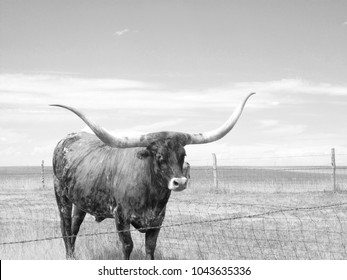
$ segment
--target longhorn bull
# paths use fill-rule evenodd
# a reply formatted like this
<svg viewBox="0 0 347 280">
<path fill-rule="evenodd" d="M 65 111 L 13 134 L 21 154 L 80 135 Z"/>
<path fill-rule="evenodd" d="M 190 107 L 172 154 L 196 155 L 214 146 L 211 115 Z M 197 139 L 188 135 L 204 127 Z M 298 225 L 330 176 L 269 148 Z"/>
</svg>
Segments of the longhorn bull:
<svg viewBox="0 0 347 280">
<path fill-rule="evenodd" d="M 55 148 L 53 157 L 54 187 L 56 198 L 61 220 L 61 230 L 65 246 L 67 258 L 74 258 L 75 242 L 80 227 L 87 213 L 93 215 L 98 223 L 107 217 L 115 219 L 116 226 L 122 246 L 124 259 L 129 259 L 133 246 L 130 230 L 130 224 L 145 235 L 145 241 L 146 259 L 153 259 L 158 235 L 165 216 L 166 205 L 172 191 L 181 191 L 186 188 L 189 178 L 189 164 L 184 163 L 185 153 L 184 146 L 192 144 L 200 144 L 213 142 L 225 136 L 237 122 L 248 99 L 253 93 L 248 95 L 224 124 L 218 128 L 209 132 L 194 134 L 175 132 L 159 132 L 123 138 L 114 136 L 88 119 L 84 114 L 73 108 L 62 105 L 50 105 L 60 107 L 70 110 L 83 120 L 96 135 L 83 132 L 70 134 L 59 142 Z"/>
</svg>

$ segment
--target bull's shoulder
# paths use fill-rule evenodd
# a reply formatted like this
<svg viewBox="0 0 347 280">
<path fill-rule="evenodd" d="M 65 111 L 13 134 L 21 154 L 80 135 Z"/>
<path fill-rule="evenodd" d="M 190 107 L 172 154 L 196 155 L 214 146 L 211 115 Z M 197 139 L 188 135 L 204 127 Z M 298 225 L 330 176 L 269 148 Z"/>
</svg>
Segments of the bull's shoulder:
<svg viewBox="0 0 347 280">
<path fill-rule="evenodd" d="M 58 143 L 55 149 L 53 157 L 53 169 L 54 173 L 58 179 L 63 180 L 69 177 L 74 177 L 75 179 L 78 174 L 82 177 L 94 178 L 96 180 L 103 178 L 103 174 L 109 174 L 110 178 L 116 175 L 121 179 L 127 177 L 135 170 L 143 170 L 143 166 L 146 162 L 138 158 L 137 153 L 144 148 L 128 148 L 124 149 L 111 147 L 107 145 L 100 140 L 93 134 L 82 132 L 80 133 L 73 133 L 68 135 Z M 135 175 L 139 177 L 138 172 Z"/>
<path fill-rule="evenodd" d="M 71 133 L 59 141 L 54 150 L 53 157 L 53 169 L 56 175 L 61 171 L 76 160 L 76 158 L 82 159 L 92 151 L 90 150 L 94 150 L 104 145 L 95 135 L 89 133 L 83 132 L 78 133 Z"/>
</svg>

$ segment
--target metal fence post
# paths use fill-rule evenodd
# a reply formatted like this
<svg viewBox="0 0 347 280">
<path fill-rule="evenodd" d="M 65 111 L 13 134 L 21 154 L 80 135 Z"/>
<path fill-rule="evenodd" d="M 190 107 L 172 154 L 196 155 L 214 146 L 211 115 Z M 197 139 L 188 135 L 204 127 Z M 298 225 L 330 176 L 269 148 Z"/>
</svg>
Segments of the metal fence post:
<svg viewBox="0 0 347 280">
<path fill-rule="evenodd" d="M 41 176 L 42 188 L 45 188 L 45 181 L 44 166 L 44 160 L 42 160 L 41 167 Z"/>
<path fill-rule="evenodd" d="M 339 191 L 337 190 L 336 179 L 336 167 L 335 154 L 335 150 L 333 147 L 331 150 L 331 157 L 332 173 L 332 179 L 333 187 L 333 191 L 335 192 Z"/>
<path fill-rule="evenodd" d="M 213 163 L 213 172 L 214 184 L 214 188 L 217 189 L 218 187 L 217 169 L 217 161 L 216 154 L 212 153 Z"/>
</svg>

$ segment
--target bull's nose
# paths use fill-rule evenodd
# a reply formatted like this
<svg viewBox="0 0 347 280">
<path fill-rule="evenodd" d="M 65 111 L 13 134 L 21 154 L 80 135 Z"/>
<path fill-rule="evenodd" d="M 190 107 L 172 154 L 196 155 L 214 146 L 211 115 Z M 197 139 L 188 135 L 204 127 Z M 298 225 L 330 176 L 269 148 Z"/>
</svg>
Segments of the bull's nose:
<svg viewBox="0 0 347 280">
<path fill-rule="evenodd" d="M 170 180 L 168 188 L 171 190 L 175 191 L 179 191 L 184 189 L 186 188 L 187 178 L 185 177 L 181 177 L 179 178 L 173 178 Z"/>
<path fill-rule="evenodd" d="M 183 178 L 175 178 L 173 179 L 173 183 L 175 186 L 184 185 L 186 183 L 187 179 L 186 177 L 181 177 Z"/>
</svg>

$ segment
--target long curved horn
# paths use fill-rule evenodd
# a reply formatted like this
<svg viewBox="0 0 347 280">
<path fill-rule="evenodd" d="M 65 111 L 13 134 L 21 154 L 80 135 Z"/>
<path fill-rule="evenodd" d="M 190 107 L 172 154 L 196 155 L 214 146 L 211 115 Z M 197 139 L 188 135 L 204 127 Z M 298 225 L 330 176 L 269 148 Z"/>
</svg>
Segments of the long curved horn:
<svg viewBox="0 0 347 280">
<path fill-rule="evenodd" d="M 251 96 L 255 94 L 256 93 L 250 93 L 245 99 L 235 110 L 228 120 L 222 125 L 216 129 L 208 132 L 202 133 L 190 134 L 190 142 L 186 143 L 188 144 L 201 144 L 208 143 L 219 140 L 220 139 L 226 135 L 234 126 L 237 122 L 240 116 L 247 101 L 250 97 Z"/>
<path fill-rule="evenodd" d="M 102 141 L 107 145 L 113 147 L 121 148 L 140 147 L 147 147 L 151 143 L 159 139 L 164 138 L 173 137 L 172 132 L 151 133 L 132 137 L 116 137 L 110 133 L 102 127 L 96 124 L 90 120 L 82 113 L 76 109 L 72 107 L 63 105 L 56 104 L 52 104 L 49 106 L 54 106 L 64 108 L 74 113 L 84 121 L 88 125 L 98 138 Z"/>
<path fill-rule="evenodd" d="M 209 132 L 193 134 L 167 131 L 144 134 L 140 134 L 136 136 L 128 137 L 115 137 L 106 130 L 88 119 L 87 117 L 76 109 L 68 106 L 56 104 L 52 104 L 49 106 L 55 106 L 67 109 L 74 113 L 82 119 L 91 129 L 99 139 L 109 146 L 118 148 L 147 147 L 152 143 L 161 139 L 169 138 L 180 137 L 185 145 L 192 144 L 201 144 L 215 141 L 223 137 L 231 130 L 238 120 L 249 97 L 256 93 L 251 93 L 246 98 L 237 108 L 230 118 L 221 126 L 218 128 Z"/>
</svg>

